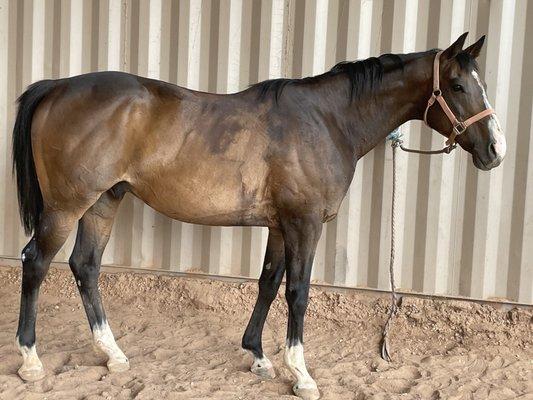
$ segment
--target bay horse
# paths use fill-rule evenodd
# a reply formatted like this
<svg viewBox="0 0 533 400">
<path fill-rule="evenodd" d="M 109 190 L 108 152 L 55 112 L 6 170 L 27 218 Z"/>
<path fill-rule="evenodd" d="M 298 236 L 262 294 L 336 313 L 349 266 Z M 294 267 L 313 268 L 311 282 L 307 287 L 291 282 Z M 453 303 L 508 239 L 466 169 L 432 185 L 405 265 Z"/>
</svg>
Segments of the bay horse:
<svg viewBox="0 0 533 400">
<path fill-rule="evenodd" d="M 13 166 L 16 176 L 21 218 L 27 235 L 34 235 L 21 253 L 23 267 L 19 324 L 15 341 L 24 359 L 18 373 L 26 382 L 41 379 L 45 374 L 34 344 L 38 291 L 53 258 L 78 222 L 77 238 L 69 262 L 85 308 L 95 345 L 107 355 L 109 371 L 129 369 L 129 360 L 116 344 L 102 305 L 97 281 L 102 257 L 120 201 L 128 191 L 165 216 L 185 222 L 208 225 L 269 227 L 269 234 L 257 301 L 242 340 L 242 347 L 253 355 L 251 371 L 265 378 L 274 376 L 273 366 L 262 350 L 262 333 L 267 313 L 285 274 L 288 324 L 284 362 L 296 380 L 292 391 L 303 399 L 319 399 L 318 386 L 305 368 L 303 344 L 304 316 L 307 307 L 312 263 L 323 223 L 334 218 L 351 182 L 357 161 L 384 139 L 388 133 L 408 120 L 422 119 L 427 108 L 427 124 L 448 138 L 453 127 L 442 107 L 426 104 L 432 92 L 433 66 L 437 53 L 441 57 L 437 69 L 442 94 L 455 116 L 465 119 L 490 107 L 476 62 L 485 37 L 463 50 L 466 33 L 441 53 L 436 50 L 407 54 L 389 54 L 354 62 L 342 62 L 321 75 L 300 79 L 276 79 L 258 83 L 238 93 L 225 95 L 200 92 L 121 72 L 103 72 L 34 83 L 20 97 L 13 137 Z M 486 171 L 499 165 L 505 155 L 505 140 L 496 116 L 490 113 L 455 138 L 458 144 L 472 155 L 475 166 Z"/>
</svg>

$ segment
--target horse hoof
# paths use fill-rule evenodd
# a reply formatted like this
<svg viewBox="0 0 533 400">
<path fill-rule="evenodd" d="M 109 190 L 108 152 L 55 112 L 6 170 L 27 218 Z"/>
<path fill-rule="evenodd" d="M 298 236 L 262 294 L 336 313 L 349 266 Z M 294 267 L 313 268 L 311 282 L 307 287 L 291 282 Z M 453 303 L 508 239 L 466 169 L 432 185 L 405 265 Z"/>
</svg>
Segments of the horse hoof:
<svg viewBox="0 0 533 400">
<path fill-rule="evenodd" d="M 266 380 L 275 378 L 276 374 L 274 368 L 271 366 L 264 366 L 260 367 L 253 367 L 251 368 L 251 372 L 263 379 Z"/>
<path fill-rule="evenodd" d="M 43 379 L 45 376 L 45 372 L 43 367 L 41 366 L 40 368 L 36 367 L 26 368 L 22 367 L 18 370 L 18 374 L 23 381 L 32 382 L 37 381 Z"/>
<path fill-rule="evenodd" d="M 293 391 L 295 395 L 303 400 L 318 400 L 320 397 L 320 393 L 318 389 L 316 388 L 298 388 L 296 384 L 293 388 Z"/>
<path fill-rule="evenodd" d="M 109 360 L 107 363 L 108 370 L 111 372 L 121 372 L 129 370 L 130 367 L 128 359 L 124 360 Z"/>
</svg>

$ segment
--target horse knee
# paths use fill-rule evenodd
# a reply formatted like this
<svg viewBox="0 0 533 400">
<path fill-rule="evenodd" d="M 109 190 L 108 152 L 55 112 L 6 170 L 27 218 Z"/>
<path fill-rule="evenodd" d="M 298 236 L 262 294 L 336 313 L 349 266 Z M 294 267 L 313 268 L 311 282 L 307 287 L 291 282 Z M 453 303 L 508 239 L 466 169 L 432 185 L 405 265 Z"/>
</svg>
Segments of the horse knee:
<svg viewBox="0 0 533 400">
<path fill-rule="evenodd" d="M 264 270 L 259 280 L 258 287 L 259 285 L 259 297 L 267 301 L 271 301 L 275 298 L 284 273 L 285 269 L 282 263 L 277 264 L 269 263 L 267 267 L 269 269 Z"/>
<path fill-rule="evenodd" d="M 258 296 L 264 301 L 268 302 L 269 303 L 273 301 L 276 296 L 277 292 L 277 285 L 271 280 L 267 281 L 259 282 L 259 292 Z"/>
</svg>

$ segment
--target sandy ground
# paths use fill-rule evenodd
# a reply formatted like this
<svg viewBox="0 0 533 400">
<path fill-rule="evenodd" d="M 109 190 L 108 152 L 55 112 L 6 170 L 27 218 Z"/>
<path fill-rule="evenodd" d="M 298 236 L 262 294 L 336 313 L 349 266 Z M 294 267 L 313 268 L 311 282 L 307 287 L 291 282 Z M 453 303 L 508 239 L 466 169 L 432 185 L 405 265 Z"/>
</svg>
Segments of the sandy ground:
<svg viewBox="0 0 533 400">
<path fill-rule="evenodd" d="M 46 379 L 35 383 L 23 383 L 16 374 L 21 360 L 13 345 L 19 306 L 20 269 L 0 266 L 0 399 L 296 399 L 291 393 L 291 378 L 283 363 L 283 350 L 286 325 L 285 304 L 281 293 L 273 306 L 265 329 L 264 346 L 279 375 L 274 380 L 263 381 L 247 371 L 251 358 L 240 349 L 240 340 L 255 300 L 256 283 L 234 284 L 224 282 L 130 273 L 102 274 L 100 281 L 109 320 L 120 346 L 130 359 L 131 370 L 119 373 L 108 373 L 103 356 L 94 352 L 85 315 L 70 272 L 62 269 L 51 269 L 41 291 L 37 329 L 38 349 L 47 372 Z M 394 360 L 390 365 L 378 357 L 379 331 L 385 315 L 387 299 L 363 293 L 345 295 L 313 289 L 306 324 L 306 356 L 310 371 L 317 381 L 323 399 L 533 399 L 533 363 L 532 310 L 501 308 L 465 302 L 404 298 L 399 316 L 395 323 L 391 340 Z"/>
</svg>

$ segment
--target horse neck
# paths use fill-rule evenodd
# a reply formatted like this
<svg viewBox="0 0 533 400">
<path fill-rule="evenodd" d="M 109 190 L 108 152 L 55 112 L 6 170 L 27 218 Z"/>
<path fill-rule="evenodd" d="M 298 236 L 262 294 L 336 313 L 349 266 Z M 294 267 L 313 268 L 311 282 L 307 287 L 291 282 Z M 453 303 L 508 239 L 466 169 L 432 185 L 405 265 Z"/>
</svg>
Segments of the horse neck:
<svg viewBox="0 0 533 400">
<path fill-rule="evenodd" d="M 415 119 L 422 119 L 424 110 L 431 92 L 432 82 L 432 64 L 433 56 L 429 54 L 407 62 L 403 69 L 399 69 L 384 73 L 382 80 L 359 99 L 355 100 L 347 107 L 339 105 L 341 101 L 347 101 L 339 96 L 334 97 L 323 103 L 333 108 L 332 113 L 337 119 L 336 124 L 343 132 L 352 147 L 351 152 L 359 159 L 383 141 L 389 133 L 407 121 Z M 342 85 L 348 85 L 347 78 L 342 78 L 335 84 Z M 328 90 L 329 93 L 340 93 L 333 90 Z"/>
</svg>

